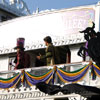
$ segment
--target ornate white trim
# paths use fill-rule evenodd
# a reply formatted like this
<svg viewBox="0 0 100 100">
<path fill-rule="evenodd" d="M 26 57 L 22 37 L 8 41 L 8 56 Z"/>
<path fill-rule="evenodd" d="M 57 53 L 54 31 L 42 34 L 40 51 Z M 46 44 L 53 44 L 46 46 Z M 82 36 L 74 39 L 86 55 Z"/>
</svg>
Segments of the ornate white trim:
<svg viewBox="0 0 100 100">
<path fill-rule="evenodd" d="M 77 34 L 74 35 L 66 36 L 68 38 L 61 37 L 63 38 L 58 38 L 55 40 L 53 40 L 53 43 L 55 46 L 68 45 L 76 44 L 83 43 L 85 42 L 84 37 L 83 35 L 85 34 L 82 34 L 78 33 L 80 34 L 75 35 Z M 31 50 L 40 49 L 41 48 L 45 48 L 45 46 L 44 42 L 38 42 L 36 43 L 36 42 L 29 45 L 26 44 L 25 49 L 26 51 Z M 4 49 L 0 49 L 0 55 L 5 54 L 17 52 L 12 48 L 6 48 Z"/>
<path fill-rule="evenodd" d="M 80 98 L 80 95 L 76 94 L 73 94 L 65 95 L 59 92 L 58 94 L 53 95 L 49 95 L 37 90 L 38 91 L 34 91 L 20 92 L 10 93 L 0 94 L 0 100 L 17 100 L 21 99 L 19 100 L 31 99 L 29 100 L 33 99 L 31 100 L 35 99 L 33 100 L 40 99 L 43 98 L 41 99 L 45 98 L 43 99 L 52 98 L 61 98 L 65 97 L 72 98 Z M 72 100 L 72 99 L 71 98 L 71 100 Z"/>
</svg>

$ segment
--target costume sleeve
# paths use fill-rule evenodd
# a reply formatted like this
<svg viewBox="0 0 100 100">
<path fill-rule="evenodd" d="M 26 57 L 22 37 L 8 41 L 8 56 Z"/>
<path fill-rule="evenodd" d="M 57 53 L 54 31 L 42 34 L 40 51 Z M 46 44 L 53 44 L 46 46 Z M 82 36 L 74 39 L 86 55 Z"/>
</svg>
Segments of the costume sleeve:
<svg viewBox="0 0 100 100">
<path fill-rule="evenodd" d="M 46 54 L 41 56 L 40 59 L 44 59 L 52 56 L 52 52 L 47 52 Z"/>
<path fill-rule="evenodd" d="M 40 59 L 44 59 L 50 57 L 52 57 L 53 53 L 53 47 L 51 46 L 47 48 L 49 49 L 46 51 L 46 54 L 41 56 Z"/>
<path fill-rule="evenodd" d="M 19 66 L 21 62 L 20 58 L 20 54 L 17 54 L 16 59 L 15 57 L 14 63 L 16 64 L 14 69 L 18 69 L 18 65 Z"/>
<path fill-rule="evenodd" d="M 30 66 L 30 62 L 31 64 L 30 59 L 30 58 L 29 54 L 25 54 L 25 61 L 24 68 L 29 68 Z"/>
<path fill-rule="evenodd" d="M 17 62 L 17 55 L 14 60 L 15 65 Z"/>
</svg>

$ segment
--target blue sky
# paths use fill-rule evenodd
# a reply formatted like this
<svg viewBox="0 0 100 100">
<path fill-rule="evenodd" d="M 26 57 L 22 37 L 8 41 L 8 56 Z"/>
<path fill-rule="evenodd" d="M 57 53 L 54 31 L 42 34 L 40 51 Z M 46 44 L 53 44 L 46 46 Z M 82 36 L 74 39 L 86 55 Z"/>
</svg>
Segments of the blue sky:
<svg viewBox="0 0 100 100">
<path fill-rule="evenodd" d="M 50 9 L 48 10 L 53 9 L 58 9 L 69 8 L 77 6 L 88 5 L 95 4 L 99 1 L 100 1 L 100 0 L 24 0 L 27 4 L 29 9 L 30 9 L 31 13 L 34 11 L 36 11 L 36 9 L 38 6 L 40 11 L 43 10 Z"/>
</svg>

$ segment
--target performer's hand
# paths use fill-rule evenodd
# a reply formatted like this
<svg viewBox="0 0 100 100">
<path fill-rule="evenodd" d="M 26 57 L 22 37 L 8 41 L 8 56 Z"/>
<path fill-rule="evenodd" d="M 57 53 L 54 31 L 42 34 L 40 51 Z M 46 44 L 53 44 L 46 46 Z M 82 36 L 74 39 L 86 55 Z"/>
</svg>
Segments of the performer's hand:
<svg viewBox="0 0 100 100">
<path fill-rule="evenodd" d="M 38 57 L 36 58 L 40 60 L 40 56 L 36 56 Z"/>
<path fill-rule="evenodd" d="M 89 61 L 89 62 L 90 67 L 93 63 L 93 61 Z"/>
<path fill-rule="evenodd" d="M 14 70 L 18 69 L 16 68 L 15 66 Z"/>
</svg>

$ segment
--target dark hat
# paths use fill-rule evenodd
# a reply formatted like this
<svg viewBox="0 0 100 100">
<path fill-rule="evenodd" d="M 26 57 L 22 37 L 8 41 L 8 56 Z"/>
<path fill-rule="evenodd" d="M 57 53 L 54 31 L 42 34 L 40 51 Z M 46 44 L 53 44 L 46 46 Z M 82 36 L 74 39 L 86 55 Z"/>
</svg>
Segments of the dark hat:
<svg viewBox="0 0 100 100">
<path fill-rule="evenodd" d="M 87 27 L 85 30 L 81 31 L 80 32 L 80 33 L 84 33 L 95 34 L 96 33 L 94 29 L 95 27 L 95 23 L 93 22 L 91 23 L 93 24 L 92 27 Z"/>
<path fill-rule="evenodd" d="M 94 34 L 96 33 L 94 29 L 90 27 L 88 27 L 84 30 L 79 32 L 82 33 L 91 33 L 89 34 L 93 33 L 91 34 L 95 33 Z"/>
<path fill-rule="evenodd" d="M 17 41 L 17 46 L 13 49 L 21 48 L 19 49 L 24 49 L 24 45 L 25 39 L 23 38 L 18 38 Z"/>
<path fill-rule="evenodd" d="M 52 43 L 52 40 L 50 36 L 46 36 L 44 39 L 44 41 L 49 42 L 47 43 Z"/>
<path fill-rule="evenodd" d="M 92 27 L 88 27 L 84 30 L 82 31 L 80 31 L 80 33 L 84 33 L 84 36 L 86 40 L 89 40 L 89 38 L 96 36 L 96 33 L 94 29 L 95 27 L 95 23 L 93 22 L 92 21 L 93 25 Z"/>
</svg>

